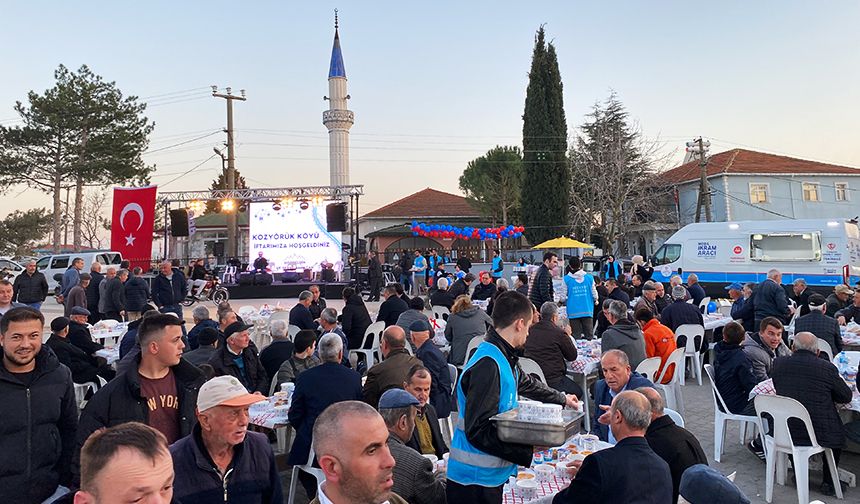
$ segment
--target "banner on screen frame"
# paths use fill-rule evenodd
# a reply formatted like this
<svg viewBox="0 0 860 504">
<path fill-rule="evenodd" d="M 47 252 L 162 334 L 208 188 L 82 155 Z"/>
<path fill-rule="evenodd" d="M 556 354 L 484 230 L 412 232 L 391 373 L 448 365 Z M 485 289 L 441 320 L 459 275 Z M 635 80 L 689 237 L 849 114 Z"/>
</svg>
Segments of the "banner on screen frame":
<svg viewBox="0 0 860 504">
<path fill-rule="evenodd" d="M 250 204 L 250 225 L 249 256 L 252 262 L 262 252 L 272 272 L 277 272 L 310 269 L 315 270 L 321 269 L 321 265 L 328 263 L 336 267 L 342 263 L 341 233 L 326 231 L 326 206 L 332 202 L 327 202 L 321 206 L 310 205 L 305 211 L 296 205 L 275 210 L 270 202 Z"/>
</svg>

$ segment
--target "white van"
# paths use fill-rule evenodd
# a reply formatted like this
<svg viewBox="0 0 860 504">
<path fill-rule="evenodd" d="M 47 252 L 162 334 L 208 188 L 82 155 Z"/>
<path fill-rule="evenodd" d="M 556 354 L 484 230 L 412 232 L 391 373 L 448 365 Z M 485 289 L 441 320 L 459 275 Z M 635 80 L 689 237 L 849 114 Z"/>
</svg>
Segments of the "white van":
<svg viewBox="0 0 860 504">
<path fill-rule="evenodd" d="M 725 296 L 724 287 L 733 282 L 761 282 L 766 278 L 768 269 L 778 269 L 783 275 L 782 283 L 787 285 L 802 277 L 815 292 L 830 293 L 835 285 L 842 283 L 853 285 L 860 280 L 860 231 L 857 220 L 839 219 L 800 219 L 789 220 L 745 221 L 689 224 L 670 237 L 652 256 L 653 280 L 668 282 L 672 275 L 678 274 L 685 280 L 690 273 L 695 273 L 709 294 Z"/>
<path fill-rule="evenodd" d="M 122 261 L 121 253 L 113 251 L 85 251 L 87 252 L 67 253 L 45 256 L 38 259 L 37 264 L 37 269 L 44 274 L 48 282 L 49 290 L 56 291 L 61 284 L 55 277 L 58 273 L 60 279 L 75 258 L 81 258 L 84 262 L 84 267 L 82 272 L 89 272 L 91 264 L 95 262 L 99 262 L 104 266 L 116 266 L 118 269 Z"/>
</svg>

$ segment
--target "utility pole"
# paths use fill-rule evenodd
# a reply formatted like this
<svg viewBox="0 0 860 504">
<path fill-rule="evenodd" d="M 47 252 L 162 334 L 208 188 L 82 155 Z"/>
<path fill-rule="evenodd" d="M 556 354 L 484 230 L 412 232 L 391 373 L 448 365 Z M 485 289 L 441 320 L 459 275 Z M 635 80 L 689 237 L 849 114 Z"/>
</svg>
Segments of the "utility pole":
<svg viewBox="0 0 860 504">
<path fill-rule="evenodd" d="M 226 93 L 218 93 L 218 86 L 212 85 L 212 97 L 222 98 L 226 100 L 227 104 L 227 126 L 226 130 L 227 136 L 227 171 L 226 175 L 227 189 L 232 190 L 236 190 L 235 177 L 235 170 L 233 114 L 233 100 L 246 101 L 245 90 L 240 90 L 241 96 L 232 95 L 232 91 L 231 87 L 226 87 Z M 228 238 L 227 242 L 228 256 L 233 257 L 239 257 L 237 235 L 238 237 L 237 213 L 238 205 L 236 205 L 234 210 L 227 214 L 227 220 Z"/>
<path fill-rule="evenodd" d="M 696 211 L 695 221 L 700 223 L 701 210 L 703 205 L 705 209 L 706 222 L 712 222 L 710 188 L 707 179 L 707 154 L 710 142 L 700 137 L 697 139 L 686 143 L 686 150 L 694 155 L 699 157 L 700 175 L 700 185 Z"/>
</svg>

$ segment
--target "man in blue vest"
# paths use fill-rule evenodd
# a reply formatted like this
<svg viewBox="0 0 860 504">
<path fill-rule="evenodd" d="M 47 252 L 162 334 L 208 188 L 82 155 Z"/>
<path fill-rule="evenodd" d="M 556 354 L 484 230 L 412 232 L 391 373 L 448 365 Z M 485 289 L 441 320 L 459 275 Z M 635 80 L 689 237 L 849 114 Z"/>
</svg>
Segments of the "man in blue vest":
<svg viewBox="0 0 860 504">
<path fill-rule="evenodd" d="M 487 336 L 466 364 L 456 388 L 458 407 L 460 414 L 453 436 L 447 473 L 447 503 L 498 504 L 502 502 L 503 486 L 511 475 L 516 475 L 518 465 L 530 465 L 533 454 L 533 446 L 513 443 L 504 443 L 499 440 L 496 426 L 490 417 L 517 407 L 517 393 L 537 401 L 573 406 L 579 402 L 576 396 L 553 390 L 524 372 L 519 367 L 515 349 L 523 349 L 534 315 L 534 307 L 527 297 L 515 291 L 507 291 L 496 298 L 493 313 L 493 327 L 488 330 Z"/>
<path fill-rule="evenodd" d="M 500 256 L 500 250 L 496 249 L 493 252 L 491 276 L 493 281 L 495 284 L 499 279 L 503 277 L 504 269 L 504 264 Z"/>
</svg>

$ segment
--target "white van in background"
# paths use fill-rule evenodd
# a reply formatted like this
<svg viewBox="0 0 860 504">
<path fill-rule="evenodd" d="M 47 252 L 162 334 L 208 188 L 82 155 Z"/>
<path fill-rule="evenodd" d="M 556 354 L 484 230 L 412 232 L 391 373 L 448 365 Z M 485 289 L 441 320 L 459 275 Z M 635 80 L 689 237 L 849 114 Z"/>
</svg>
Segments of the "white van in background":
<svg viewBox="0 0 860 504">
<path fill-rule="evenodd" d="M 56 292 L 61 284 L 62 276 L 71 264 L 74 258 L 81 258 L 84 262 L 84 266 L 81 272 L 89 272 L 91 264 L 95 262 L 99 262 L 104 266 L 114 266 L 118 269 L 122 261 L 121 253 L 113 251 L 85 251 L 87 252 L 67 253 L 45 256 L 38 259 L 37 264 L 37 269 L 44 274 L 47 280 L 50 291 Z M 102 271 L 104 274 L 104 267 Z"/>
<path fill-rule="evenodd" d="M 853 285 L 860 281 L 860 230 L 857 220 L 841 219 L 800 219 L 788 220 L 745 221 L 689 224 L 670 237 L 652 256 L 653 280 L 668 282 L 672 275 L 678 274 L 685 280 L 690 273 L 695 273 L 708 295 L 725 297 L 725 286 L 734 282 L 762 282 L 767 276 L 767 271 L 776 268 L 783 274 L 782 283 L 789 286 L 796 278 L 804 278 L 811 290 L 829 294 L 835 285 L 843 283 Z"/>
</svg>

